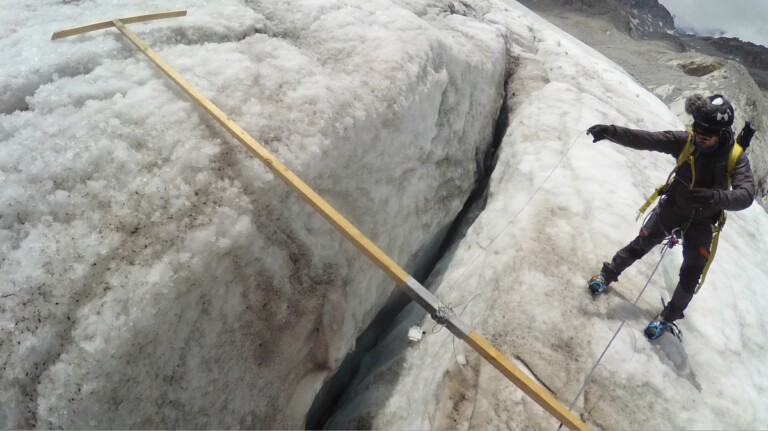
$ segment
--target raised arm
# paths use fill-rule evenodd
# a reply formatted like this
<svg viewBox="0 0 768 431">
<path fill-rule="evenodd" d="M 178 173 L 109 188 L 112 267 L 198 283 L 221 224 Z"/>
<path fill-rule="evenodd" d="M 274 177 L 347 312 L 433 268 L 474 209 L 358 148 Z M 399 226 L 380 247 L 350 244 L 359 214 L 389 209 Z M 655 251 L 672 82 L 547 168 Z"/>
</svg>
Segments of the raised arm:
<svg viewBox="0 0 768 431">
<path fill-rule="evenodd" d="M 642 150 L 656 151 L 672 155 L 677 157 L 684 147 L 688 139 L 688 133 L 684 131 L 668 131 L 652 132 L 613 125 L 597 125 L 590 127 L 587 132 L 593 136 L 595 142 L 603 139 L 607 139 L 626 147 Z"/>
</svg>

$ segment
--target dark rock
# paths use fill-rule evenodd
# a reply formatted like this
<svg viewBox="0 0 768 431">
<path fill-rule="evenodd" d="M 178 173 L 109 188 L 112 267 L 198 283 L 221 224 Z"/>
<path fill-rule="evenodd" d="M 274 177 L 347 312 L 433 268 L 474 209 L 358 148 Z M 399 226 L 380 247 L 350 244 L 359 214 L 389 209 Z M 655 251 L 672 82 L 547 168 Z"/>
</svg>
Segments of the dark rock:
<svg viewBox="0 0 768 431">
<path fill-rule="evenodd" d="M 671 35 L 675 34 L 674 20 L 670 12 L 656 0 L 615 0 L 619 13 L 625 17 L 629 24 L 630 31 L 629 32 L 630 36 L 641 39 L 654 38 Z"/>
<path fill-rule="evenodd" d="M 723 61 L 716 59 L 707 57 L 702 59 L 692 60 L 677 61 L 676 66 L 688 75 L 699 77 L 707 75 L 723 67 L 725 63 Z"/>
</svg>

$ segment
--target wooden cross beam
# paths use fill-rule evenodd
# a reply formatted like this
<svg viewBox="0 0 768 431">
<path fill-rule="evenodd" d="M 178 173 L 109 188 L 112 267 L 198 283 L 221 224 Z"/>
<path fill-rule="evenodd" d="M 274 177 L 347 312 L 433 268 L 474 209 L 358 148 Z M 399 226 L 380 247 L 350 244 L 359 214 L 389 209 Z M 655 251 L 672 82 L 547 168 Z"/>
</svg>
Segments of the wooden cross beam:
<svg viewBox="0 0 768 431">
<path fill-rule="evenodd" d="M 115 22 L 118 21 L 124 24 L 128 24 L 168 18 L 186 16 L 186 10 L 178 10 L 176 11 L 169 11 L 122 18 L 115 20 L 106 21 L 60 31 L 53 33 L 51 40 L 55 40 L 89 32 L 108 28 L 116 25 Z"/>
<path fill-rule="evenodd" d="M 55 32 L 51 39 L 58 39 L 102 29 L 115 27 L 172 81 L 229 133 L 265 164 L 272 172 L 289 186 L 388 276 L 435 319 L 446 326 L 452 333 L 467 343 L 525 393 L 549 413 L 570 429 L 588 430 L 587 426 L 544 388 L 530 378 L 496 349 L 476 331 L 472 329 L 445 306 L 431 293 L 370 240 L 320 196 L 229 117 L 174 70 L 147 45 L 133 33 L 126 28 L 125 24 L 165 18 L 185 16 L 187 11 L 171 11 L 116 19 Z"/>
</svg>

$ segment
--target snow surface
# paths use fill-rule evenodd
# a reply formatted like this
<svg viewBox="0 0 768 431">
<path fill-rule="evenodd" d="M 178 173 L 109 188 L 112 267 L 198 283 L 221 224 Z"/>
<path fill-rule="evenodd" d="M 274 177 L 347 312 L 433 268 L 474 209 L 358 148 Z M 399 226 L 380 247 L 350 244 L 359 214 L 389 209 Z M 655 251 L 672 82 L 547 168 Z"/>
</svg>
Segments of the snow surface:
<svg viewBox="0 0 768 431">
<path fill-rule="evenodd" d="M 513 76 L 510 123 L 491 182 L 487 207 L 427 285 L 477 330 L 570 406 L 589 371 L 624 318 L 626 324 L 573 409 L 593 427 L 611 429 L 760 429 L 767 423 L 768 355 L 765 338 L 768 272 L 766 268 L 768 217 L 758 205 L 730 215 L 715 262 L 699 295 L 695 297 L 681 325 L 686 337 L 682 345 L 668 335 L 652 344 L 645 341 L 641 330 L 661 309 L 659 296 L 671 297 L 681 260 L 680 246 L 669 253 L 636 307 L 632 306 L 659 259 L 659 249 L 632 266 L 615 286 L 615 292 L 593 300 L 587 293 L 585 280 L 636 234 L 635 211 L 675 164 L 670 156 L 630 150 L 605 141 L 594 144 L 583 133 L 589 125 L 600 122 L 653 130 L 678 129 L 684 127 L 670 110 L 602 56 L 522 8 L 513 4 L 485 15 L 484 19 L 506 29 L 505 38 L 514 42 L 510 50 L 523 60 Z M 392 353 L 406 337 L 410 309 L 400 325 L 368 360 L 369 377 L 361 379 L 329 426 L 342 429 L 362 422 L 374 429 L 525 429 L 555 429 L 558 424 L 478 356 L 444 330 L 434 334 L 434 324 L 428 317 L 418 323 L 428 334 L 420 343 L 412 343 L 399 358 Z"/>
<path fill-rule="evenodd" d="M 187 17 L 130 26 L 173 66 L 397 260 L 407 266 L 457 215 L 474 184 L 478 158 L 490 145 L 508 68 L 514 75 L 507 87 L 510 122 L 490 188 L 487 207 L 432 281 L 441 299 L 466 306 L 461 316 L 568 404 L 622 318 L 630 319 L 575 408 L 591 426 L 602 428 L 756 428 L 768 422 L 765 297 L 768 216 L 757 206 L 731 216 L 709 279 L 684 319 L 685 345 L 669 339 L 649 345 L 639 331 L 659 307 L 657 297 L 672 290 L 681 258 L 677 250 L 666 259 L 637 310 L 627 304 L 640 290 L 657 259 L 653 254 L 625 273 L 615 293 L 594 301 L 585 294 L 584 280 L 635 234 L 634 211 L 672 166 L 670 157 L 633 151 L 608 143 L 591 144 L 582 133 L 593 122 L 607 122 L 649 129 L 682 128 L 674 114 L 615 65 L 514 2 L 482 1 L 242 1 L 204 2 L 129 0 L 64 2 L 26 0 L 6 5 L 0 19 L 0 48 L 12 61 L 0 65 L 0 365 L 0 427 L 14 428 L 301 428 L 312 397 L 389 295 L 391 283 L 252 157 L 195 107 L 113 29 L 51 42 L 51 32 L 97 21 L 176 8 L 189 9 Z M 335 424 L 365 423 L 381 429 L 554 427 L 553 419 L 443 329 L 397 357 L 390 351 L 374 388 L 337 415 Z M 405 339 L 405 327 L 391 336 L 396 344 Z"/>
</svg>

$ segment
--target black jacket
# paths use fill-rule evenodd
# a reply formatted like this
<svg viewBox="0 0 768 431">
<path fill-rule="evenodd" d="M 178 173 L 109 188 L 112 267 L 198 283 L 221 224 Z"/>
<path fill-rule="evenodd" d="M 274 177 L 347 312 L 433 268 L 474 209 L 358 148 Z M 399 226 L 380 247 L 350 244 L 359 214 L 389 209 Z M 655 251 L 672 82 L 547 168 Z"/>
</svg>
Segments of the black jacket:
<svg viewBox="0 0 768 431">
<path fill-rule="evenodd" d="M 746 209 L 752 204 L 755 194 L 755 183 L 747 155 L 742 153 L 733 170 L 731 190 L 728 189 L 728 179 L 727 166 L 731 150 L 735 144 L 732 132 L 729 132 L 729 141 L 722 143 L 716 151 L 704 154 L 694 149 L 695 177 L 694 188 L 704 188 L 718 190 L 717 197 L 714 202 L 714 208 L 702 209 L 690 199 L 689 191 L 693 174 L 690 163 L 685 163 L 677 170 L 673 184 L 666 193 L 665 206 L 680 214 L 693 216 L 694 220 L 712 222 L 718 218 L 721 210 L 736 211 Z M 673 131 L 651 132 L 626 128 L 613 125 L 613 132 L 606 134 L 610 139 L 619 144 L 630 148 L 662 152 L 671 155 L 677 159 L 688 141 L 688 131 Z"/>
</svg>

